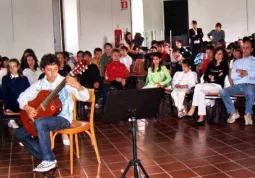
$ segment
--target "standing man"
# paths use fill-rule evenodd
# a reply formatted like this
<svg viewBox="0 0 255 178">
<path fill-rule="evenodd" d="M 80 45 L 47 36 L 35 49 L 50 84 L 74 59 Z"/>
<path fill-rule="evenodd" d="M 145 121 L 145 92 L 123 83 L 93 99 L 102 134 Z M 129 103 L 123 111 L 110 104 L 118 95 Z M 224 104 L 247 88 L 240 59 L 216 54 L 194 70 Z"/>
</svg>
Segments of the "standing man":
<svg viewBox="0 0 255 178">
<path fill-rule="evenodd" d="M 219 40 L 224 40 L 225 42 L 225 33 L 223 29 L 222 31 L 222 27 L 221 23 L 217 22 L 219 23 L 216 23 L 215 29 L 210 32 L 207 34 L 209 39 L 211 40 L 212 44 L 216 46 L 217 45 Z"/>
<path fill-rule="evenodd" d="M 203 33 L 202 28 L 197 28 L 197 21 L 193 20 L 192 23 L 192 27 L 189 31 L 190 45 L 191 46 L 193 59 L 194 59 L 199 52 L 200 48 L 201 50 L 201 46 L 203 43 L 203 38 L 204 34 Z"/>
</svg>

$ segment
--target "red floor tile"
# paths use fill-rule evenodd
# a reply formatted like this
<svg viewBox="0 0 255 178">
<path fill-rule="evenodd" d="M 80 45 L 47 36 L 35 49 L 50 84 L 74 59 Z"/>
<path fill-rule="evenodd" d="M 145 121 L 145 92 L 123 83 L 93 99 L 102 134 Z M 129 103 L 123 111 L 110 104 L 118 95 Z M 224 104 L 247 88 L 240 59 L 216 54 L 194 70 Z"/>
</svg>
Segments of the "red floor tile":
<svg viewBox="0 0 255 178">
<path fill-rule="evenodd" d="M 203 176 L 217 173 L 221 172 L 221 171 L 212 166 L 209 165 L 209 166 L 200 167 L 196 168 L 192 168 L 193 172 L 194 171 L 201 176 Z"/>
<path fill-rule="evenodd" d="M 193 178 L 199 176 L 199 175 L 194 172 L 193 171 L 189 169 L 184 169 L 186 170 L 182 170 L 170 172 L 168 173 L 174 178 L 181 178 L 179 177 L 184 178 L 191 178 L 191 177 Z"/>
<path fill-rule="evenodd" d="M 255 174 L 252 172 L 248 170 L 244 169 L 240 169 L 238 170 L 227 172 L 226 172 L 227 174 L 234 178 L 244 178 L 244 177 L 246 178 L 255 177 Z"/>
</svg>

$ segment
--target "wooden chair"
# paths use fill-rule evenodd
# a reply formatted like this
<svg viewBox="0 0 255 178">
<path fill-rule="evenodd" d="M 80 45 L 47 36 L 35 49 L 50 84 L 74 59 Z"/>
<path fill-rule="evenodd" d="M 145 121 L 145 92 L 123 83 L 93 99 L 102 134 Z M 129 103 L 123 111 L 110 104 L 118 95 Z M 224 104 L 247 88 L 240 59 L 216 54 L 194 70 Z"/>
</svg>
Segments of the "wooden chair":
<svg viewBox="0 0 255 178">
<path fill-rule="evenodd" d="M 94 124 L 94 116 L 95 98 L 94 89 L 89 89 L 89 91 L 90 99 L 87 101 L 85 102 L 91 103 L 90 116 L 89 122 L 84 121 L 80 121 L 76 120 L 77 113 L 76 108 L 76 101 L 77 101 L 75 97 L 73 97 L 74 105 L 73 117 L 73 121 L 70 128 L 68 129 L 59 130 L 53 133 L 53 132 L 50 133 L 52 149 L 54 149 L 55 145 L 54 146 L 54 141 L 57 134 L 65 134 L 69 135 L 70 143 L 70 171 L 72 175 L 73 173 L 73 136 L 75 137 L 76 153 L 78 159 L 80 156 L 79 151 L 78 134 L 82 132 L 84 132 L 88 134 L 91 140 L 92 146 L 94 147 L 96 154 L 98 163 L 101 164 L 101 161 L 99 153 L 95 135 Z"/>
<path fill-rule="evenodd" d="M 2 110 L 0 118 L 1 132 L 1 143 L 3 148 L 5 145 L 5 140 L 4 125 L 4 120 L 9 120 L 9 118 L 14 117 L 19 117 L 20 115 L 20 113 L 17 113 L 9 111 L 5 111 L 4 108 L 3 102 L 1 99 L 0 103 L 2 106 Z"/>
</svg>

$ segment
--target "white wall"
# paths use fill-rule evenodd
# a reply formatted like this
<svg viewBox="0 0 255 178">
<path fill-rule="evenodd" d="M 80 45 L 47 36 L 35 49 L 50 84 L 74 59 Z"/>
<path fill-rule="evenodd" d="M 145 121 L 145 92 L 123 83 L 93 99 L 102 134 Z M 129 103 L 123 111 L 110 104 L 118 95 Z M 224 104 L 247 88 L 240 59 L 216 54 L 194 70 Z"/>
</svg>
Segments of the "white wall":
<svg viewBox="0 0 255 178">
<path fill-rule="evenodd" d="M 63 0 L 63 21 L 64 35 L 65 51 L 75 53 L 79 50 L 78 29 L 78 5 L 76 0 Z"/>
<path fill-rule="evenodd" d="M 254 13 L 255 1 L 253 0 L 247 0 L 249 7 L 247 12 L 246 7 L 246 0 L 189 0 L 189 16 L 190 24 L 192 20 L 196 20 L 198 22 L 198 26 L 202 28 L 204 32 L 206 41 L 208 39 L 207 34 L 210 30 L 214 29 L 217 22 L 221 23 L 223 27 L 222 28 L 226 34 L 226 42 L 236 41 L 239 37 L 243 37 L 250 34 L 255 32 L 255 11 Z M 247 13 L 249 18 L 247 19 Z M 248 20 L 248 25 L 247 23 Z"/>
<path fill-rule="evenodd" d="M 12 58 L 14 57 L 20 59 L 24 50 L 27 48 L 32 48 L 36 53 L 39 58 L 45 53 L 54 52 L 54 38 L 53 31 L 52 0 L 46 0 L 43 1 L 39 0 L 11 0 L 0 0 L 0 22 L 1 26 L 0 31 L 0 54 Z"/>
<path fill-rule="evenodd" d="M 159 40 L 161 40 L 161 32 L 164 28 L 164 13 L 163 4 L 163 0 L 143 0 L 143 4 L 144 8 L 143 10 L 144 16 L 144 28 L 147 34 L 148 38 L 148 42 L 150 45 L 151 37 L 151 31 L 156 31 L 156 36 L 154 32 L 154 39 Z"/>
<path fill-rule="evenodd" d="M 113 44 L 114 42 L 114 31 L 118 26 L 123 32 L 127 29 L 131 32 L 131 22 L 130 9 L 130 5 L 128 5 L 129 9 L 127 10 L 121 10 L 120 0 L 78 0 L 79 8 L 78 6 L 78 11 L 79 45 L 79 50 L 88 50 L 93 52 L 94 48 L 98 47 L 102 48 L 105 42 L 109 42 Z"/>
</svg>

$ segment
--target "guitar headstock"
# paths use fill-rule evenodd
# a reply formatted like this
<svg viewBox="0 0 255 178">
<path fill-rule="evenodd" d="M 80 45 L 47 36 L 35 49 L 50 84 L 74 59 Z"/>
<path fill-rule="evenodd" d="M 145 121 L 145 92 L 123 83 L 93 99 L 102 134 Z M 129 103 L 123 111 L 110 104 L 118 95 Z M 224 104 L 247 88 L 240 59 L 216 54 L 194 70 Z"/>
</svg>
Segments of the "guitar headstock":
<svg viewBox="0 0 255 178">
<path fill-rule="evenodd" d="M 71 75 L 74 76 L 81 74 L 86 70 L 88 65 L 88 61 L 84 59 L 85 60 L 81 60 L 77 62 L 71 72 Z"/>
</svg>

